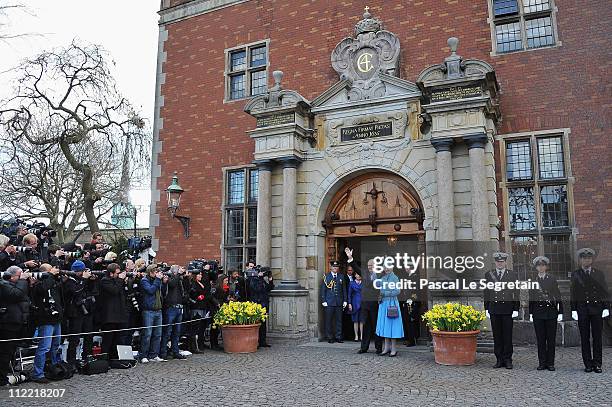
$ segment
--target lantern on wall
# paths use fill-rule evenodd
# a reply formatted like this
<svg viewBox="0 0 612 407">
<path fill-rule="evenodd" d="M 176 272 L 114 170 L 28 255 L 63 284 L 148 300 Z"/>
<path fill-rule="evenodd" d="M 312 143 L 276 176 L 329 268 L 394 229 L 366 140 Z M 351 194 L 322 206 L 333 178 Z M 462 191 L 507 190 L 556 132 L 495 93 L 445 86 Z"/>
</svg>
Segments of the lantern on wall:
<svg viewBox="0 0 612 407">
<path fill-rule="evenodd" d="M 184 189 L 179 185 L 177 173 L 175 172 L 172 178 L 172 182 L 171 183 L 166 190 L 167 194 L 167 208 L 172 217 L 178 219 L 182 225 L 184 230 L 184 234 L 185 238 L 188 238 L 190 234 L 189 228 L 190 224 L 190 218 L 186 216 L 181 216 L 176 214 L 180 207 L 180 202 Z"/>
</svg>

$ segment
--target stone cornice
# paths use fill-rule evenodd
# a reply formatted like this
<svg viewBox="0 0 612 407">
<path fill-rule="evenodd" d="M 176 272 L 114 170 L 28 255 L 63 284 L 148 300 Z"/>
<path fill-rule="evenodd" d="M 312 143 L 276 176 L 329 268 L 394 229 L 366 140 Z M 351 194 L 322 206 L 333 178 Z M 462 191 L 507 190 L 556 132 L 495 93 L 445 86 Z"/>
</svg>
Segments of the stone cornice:
<svg viewBox="0 0 612 407">
<path fill-rule="evenodd" d="M 186 19 L 198 15 L 204 14 L 237 4 L 246 2 L 250 0 L 194 0 L 171 8 L 163 9 L 158 12 L 160 16 L 159 25 L 165 25 Z"/>
</svg>

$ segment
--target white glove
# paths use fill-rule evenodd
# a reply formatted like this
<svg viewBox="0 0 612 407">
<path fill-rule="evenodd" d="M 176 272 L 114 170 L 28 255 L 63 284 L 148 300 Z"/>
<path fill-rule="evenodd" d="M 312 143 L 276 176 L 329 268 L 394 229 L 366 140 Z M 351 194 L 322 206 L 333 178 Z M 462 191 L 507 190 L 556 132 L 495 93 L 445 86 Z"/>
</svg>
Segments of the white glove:
<svg viewBox="0 0 612 407">
<path fill-rule="evenodd" d="M 487 309 L 486 311 L 486 317 L 490 319 L 490 315 Z"/>
<path fill-rule="evenodd" d="M 609 311 L 608 309 L 604 309 L 602 313 L 602 318 L 605 318 L 609 316 Z"/>
<path fill-rule="evenodd" d="M 557 321 L 560 322 L 563 320 L 563 316 L 562 314 L 558 314 Z"/>
<path fill-rule="evenodd" d="M 578 320 L 578 316 L 577 311 L 572 311 L 572 319 L 577 321 Z"/>
<path fill-rule="evenodd" d="M 323 307 L 327 307 L 328 306 L 327 302 L 324 302 L 322 303 Z"/>
<path fill-rule="evenodd" d="M 512 318 L 517 318 L 519 316 L 519 312 L 517 311 L 513 311 L 512 314 Z"/>
<path fill-rule="evenodd" d="M 533 317 L 531 314 L 529 320 L 531 322 L 533 322 Z"/>
<path fill-rule="evenodd" d="M 343 308 L 346 308 L 347 304 L 347 302 L 343 302 Z"/>
</svg>

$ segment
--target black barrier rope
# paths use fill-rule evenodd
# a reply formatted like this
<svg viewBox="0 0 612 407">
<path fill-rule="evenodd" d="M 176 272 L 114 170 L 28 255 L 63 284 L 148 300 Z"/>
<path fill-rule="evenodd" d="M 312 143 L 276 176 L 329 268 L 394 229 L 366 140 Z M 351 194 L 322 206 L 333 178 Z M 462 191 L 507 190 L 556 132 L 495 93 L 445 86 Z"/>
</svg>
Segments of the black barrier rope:
<svg viewBox="0 0 612 407">
<path fill-rule="evenodd" d="M 110 330 L 102 331 L 96 331 L 79 333 L 65 334 L 56 335 L 48 336 L 40 336 L 23 338 L 11 339 L 0 339 L 0 343 L 6 342 L 19 341 L 25 341 L 58 337 L 79 336 L 94 335 L 106 333 L 128 331 L 138 330 L 142 329 L 151 328 L 163 327 L 177 325 L 188 324 L 192 322 L 200 321 L 206 319 L 213 319 L 210 317 L 201 317 L 203 318 L 191 319 L 191 320 L 174 323 L 149 326 L 145 326 L 132 328 L 126 328 Z"/>
</svg>

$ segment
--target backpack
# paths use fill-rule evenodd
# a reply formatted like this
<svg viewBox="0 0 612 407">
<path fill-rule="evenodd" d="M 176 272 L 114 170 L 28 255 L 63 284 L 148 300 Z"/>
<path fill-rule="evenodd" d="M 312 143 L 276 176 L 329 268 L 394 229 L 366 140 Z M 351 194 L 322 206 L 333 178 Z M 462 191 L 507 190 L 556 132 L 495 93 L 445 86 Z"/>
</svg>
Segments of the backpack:
<svg viewBox="0 0 612 407">
<path fill-rule="evenodd" d="M 75 368 L 71 365 L 65 362 L 61 361 L 59 363 L 52 365 L 48 365 L 45 373 L 45 377 L 50 380 L 55 381 L 69 379 L 73 376 L 75 372 Z"/>
</svg>

